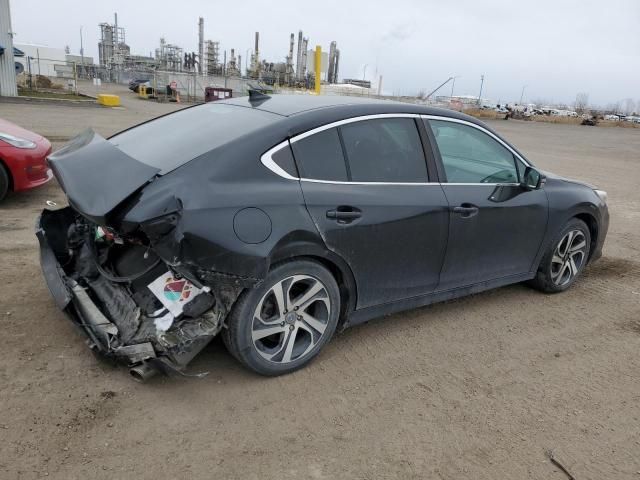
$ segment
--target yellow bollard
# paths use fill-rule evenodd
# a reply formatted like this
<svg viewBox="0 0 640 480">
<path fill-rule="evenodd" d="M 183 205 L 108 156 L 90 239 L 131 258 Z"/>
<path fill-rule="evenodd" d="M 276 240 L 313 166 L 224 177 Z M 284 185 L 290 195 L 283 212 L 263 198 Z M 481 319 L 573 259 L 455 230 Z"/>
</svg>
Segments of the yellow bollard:
<svg viewBox="0 0 640 480">
<path fill-rule="evenodd" d="M 315 51 L 315 93 L 319 95 L 321 91 L 321 79 L 322 57 L 321 52 L 322 54 L 321 46 L 317 45 Z"/>
</svg>

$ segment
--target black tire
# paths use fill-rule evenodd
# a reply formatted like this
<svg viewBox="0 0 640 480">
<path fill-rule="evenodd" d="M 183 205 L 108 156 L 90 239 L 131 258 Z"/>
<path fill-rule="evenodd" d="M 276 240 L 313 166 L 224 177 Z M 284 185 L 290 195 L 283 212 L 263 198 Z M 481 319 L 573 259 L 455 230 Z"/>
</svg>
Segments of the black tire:
<svg viewBox="0 0 640 480">
<path fill-rule="evenodd" d="M 532 287 L 547 293 L 556 293 L 564 291 L 571 287 L 586 266 L 590 251 L 591 240 L 589 227 L 581 220 L 573 217 L 558 234 L 545 253 L 542 259 L 536 277 L 529 283 Z M 576 252 L 572 266 L 565 265 L 569 260 L 571 253 L 567 251 L 567 255 L 557 255 L 563 251 L 563 242 L 572 240 L 567 236 L 572 232 L 580 232 L 584 239 L 584 247 L 579 257 Z M 577 233 L 573 240 L 575 247 L 583 243 Z M 569 268 L 569 273 L 562 274 L 562 268 Z M 572 245 L 567 245 L 568 250 Z M 565 262 L 560 264 L 561 259 Z M 580 260 L 578 265 L 578 257 Z"/>
<path fill-rule="evenodd" d="M 338 285 L 330 272 L 320 264 L 310 259 L 288 261 L 276 265 L 258 287 L 244 291 L 236 302 L 226 321 L 226 327 L 222 333 L 224 343 L 231 354 L 245 367 L 261 375 L 275 376 L 292 372 L 308 364 L 328 342 L 334 334 L 340 314 L 340 297 Z M 275 295 L 276 291 L 287 292 L 282 315 Z M 263 338 L 255 338 L 273 329 L 278 331 Z M 313 295 L 314 289 L 321 289 Z M 310 299 L 304 302 L 306 294 Z M 301 302 L 297 308 L 295 302 Z"/>
<path fill-rule="evenodd" d="M 4 199 L 10 190 L 10 178 L 8 173 L 1 161 L 0 164 L 0 202 Z"/>
</svg>

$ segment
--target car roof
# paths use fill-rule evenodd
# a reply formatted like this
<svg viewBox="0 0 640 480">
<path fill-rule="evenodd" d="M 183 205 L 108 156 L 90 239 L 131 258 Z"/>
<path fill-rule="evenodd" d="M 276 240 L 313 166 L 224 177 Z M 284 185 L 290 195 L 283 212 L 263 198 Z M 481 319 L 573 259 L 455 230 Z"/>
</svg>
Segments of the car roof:
<svg viewBox="0 0 640 480">
<path fill-rule="evenodd" d="M 303 114 L 311 114 L 315 111 L 331 109 L 344 111 L 348 109 L 351 114 L 392 113 L 412 113 L 443 116 L 463 119 L 476 122 L 474 118 L 455 111 L 410 103 L 378 99 L 367 97 L 331 95 L 295 94 L 272 94 L 266 98 L 252 99 L 248 96 L 241 97 L 220 101 L 229 104 L 261 110 L 288 117 Z"/>
</svg>

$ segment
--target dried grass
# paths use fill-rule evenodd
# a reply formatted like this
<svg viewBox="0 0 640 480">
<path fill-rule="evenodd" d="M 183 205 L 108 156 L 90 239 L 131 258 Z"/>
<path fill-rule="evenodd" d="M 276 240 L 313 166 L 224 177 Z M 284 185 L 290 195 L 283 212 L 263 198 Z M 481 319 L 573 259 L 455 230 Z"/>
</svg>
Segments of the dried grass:
<svg viewBox="0 0 640 480">
<path fill-rule="evenodd" d="M 477 118 L 490 119 L 503 119 L 505 114 L 499 114 L 494 110 L 471 108 L 473 109 L 467 109 L 462 112 L 466 114 L 473 116 Z"/>
</svg>

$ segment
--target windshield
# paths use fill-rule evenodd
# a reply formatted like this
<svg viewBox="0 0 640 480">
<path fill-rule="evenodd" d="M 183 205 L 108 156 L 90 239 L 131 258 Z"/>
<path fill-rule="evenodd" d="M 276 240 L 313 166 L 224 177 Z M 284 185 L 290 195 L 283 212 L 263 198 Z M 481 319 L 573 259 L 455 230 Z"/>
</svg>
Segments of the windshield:
<svg viewBox="0 0 640 480">
<path fill-rule="evenodd" d="M 169 115 L 161 117 L 111 137 L 108 141 L 134 159 L 160 169 L 159 174 L 164 174 L 199 156 L 239 137 L 264 127 L 282 117 L 275 114 L 255 109 L 211 102 L 200 106 L 185 109 Z"/>
</svg>

